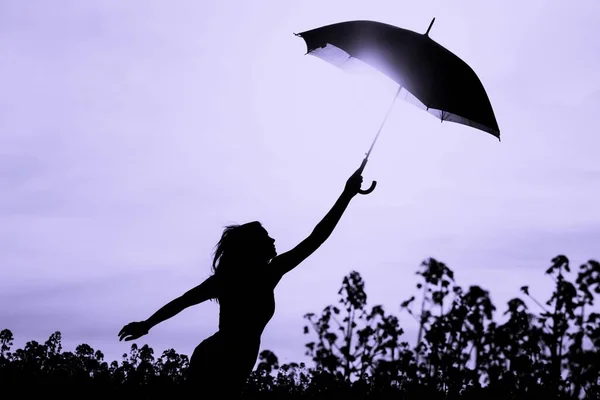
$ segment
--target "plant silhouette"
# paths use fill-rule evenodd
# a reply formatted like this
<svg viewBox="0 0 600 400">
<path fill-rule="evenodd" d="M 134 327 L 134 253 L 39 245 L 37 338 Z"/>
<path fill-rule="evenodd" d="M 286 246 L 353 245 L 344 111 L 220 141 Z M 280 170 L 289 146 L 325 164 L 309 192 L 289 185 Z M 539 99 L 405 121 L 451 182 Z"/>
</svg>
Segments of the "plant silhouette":
<svg viewBox="0 0 600 400">
<path fill-rule="evenodd" d="M 416 301 L 416 295 L 401 303 L 402 315 L 411 316 L 421 331 L 420 340 L 412 346 L 404 340 L 398 317 L 387 313 L 381 305 L 367 306 L 366 284 L 358 272 L 353 271 L 343 278 L 338 303 L 324 308 L 320 314 L 307 314 L 305 333 L 316 338 L 305 345 L 314 365 L 295 363 L 281 364 L 274 353 L 265 349 L 259 353 L 257 368 L 249 374 L 243 398 L 265 398 L 333 396 L 393 397 L 444 399 L 452 398 L 477 399 L 487 397 L 508 399 L 555 398 L 600 399 L 599 379 L 600 315 L 592 309 L 596 295 L 600 293 L 600 263 L 590 260 L 574 272 L 566 256 L 558 255 L 545 273 L 555 281 L 555 288 L 549 299 L 543 303 L 535 298 L 526 285 L 521 287 L 522 297 L 512 298 L 502 310 L 502 322 L 494 320 L 495 307 L 488 292 L 477 285 L 464 289 L 456 284 L 453 272 L 444 264 L 434 259 L 425 260 L 417 272 L 422 281 L 416 287 L 425 300 Z M 90 387 L 115 393 L 124 393 L 132 387 L 149 391 L 159 387 L 187 393 L 186 378 L 190 371 L 189 358 L 169 348 L 156 359 L 150 346 L 131 344 L 130 354 L 124 354 L 120 361 L 106 362 L 102 353 L 86 344 L 78 345 L 74 352 L 63 351 L 60 332 L 53 333 L 44 343 L 28 341 L 23 348 L 12 351 L 14 337 L 9 329 L 0 331 L 0 384 L 6 388 L 17 386 L 22 394 L 42 385 L 65 392 L 66 388 Z M 527 301 L 534 303 L 538 313 L 529 309 Z"/>
</svg>

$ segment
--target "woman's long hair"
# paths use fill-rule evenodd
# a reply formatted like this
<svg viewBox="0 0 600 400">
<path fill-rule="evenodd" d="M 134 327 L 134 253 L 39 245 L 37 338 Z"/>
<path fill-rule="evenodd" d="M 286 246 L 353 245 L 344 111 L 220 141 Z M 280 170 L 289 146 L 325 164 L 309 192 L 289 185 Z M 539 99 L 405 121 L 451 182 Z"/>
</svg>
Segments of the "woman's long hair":
<svg viewBox="0 0 600 400">
<path fill-rule="evenodd" d="M 214 275 L 226 279 L 241 271 L 235 269 L 240 267 L 242 263 L 248 259 L 252 250 L 251 244 L 256 234 L 258 229 L 263 227 L 259 221 L 255 221 L 239 225 L 237 224 L 225 226 L 221 237 L 215 248 L 212 269 Z"/>
</svg>

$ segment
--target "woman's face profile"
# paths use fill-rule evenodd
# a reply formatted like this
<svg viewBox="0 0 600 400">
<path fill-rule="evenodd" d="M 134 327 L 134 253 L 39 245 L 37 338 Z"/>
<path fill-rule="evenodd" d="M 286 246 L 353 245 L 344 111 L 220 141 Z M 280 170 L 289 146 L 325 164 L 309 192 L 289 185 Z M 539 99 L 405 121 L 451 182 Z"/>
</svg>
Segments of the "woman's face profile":
<svg viewBox="0 0 600 400">
<path fill-rule="evenodd" d="M 275 244 L 275 240 L 271 238 L 268 232 L 265 228 L 261 226 L 257 226 L 249 235 L 249 243 L 250 245 L 248 250 L 255 254 L 256 257 L 262 261 L 269 261 L 277 255 Z"/>
</svg>

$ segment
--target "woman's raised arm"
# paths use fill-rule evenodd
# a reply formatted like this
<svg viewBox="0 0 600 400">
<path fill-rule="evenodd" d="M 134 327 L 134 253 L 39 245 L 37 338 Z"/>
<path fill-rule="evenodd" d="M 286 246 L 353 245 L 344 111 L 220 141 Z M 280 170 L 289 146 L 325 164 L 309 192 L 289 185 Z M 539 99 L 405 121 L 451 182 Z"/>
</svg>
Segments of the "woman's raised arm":
<svg viewBox="0 0 600 400">
<path fill-rule="evenodd" d="M 316 225 L 311 234 L 290 251 L 283 253 L 272 260 L 271 265 L 277 273 L 281 276 L 290 271 L 311 255 L 315 251 L 328 239 L 354 196 L 359 193 L 363 178 L 362 175 L 363 165 L 359 169 L 353 173 L 347 181 L 343 191 L 333 206 L 320 222 Z"/>
</svg>

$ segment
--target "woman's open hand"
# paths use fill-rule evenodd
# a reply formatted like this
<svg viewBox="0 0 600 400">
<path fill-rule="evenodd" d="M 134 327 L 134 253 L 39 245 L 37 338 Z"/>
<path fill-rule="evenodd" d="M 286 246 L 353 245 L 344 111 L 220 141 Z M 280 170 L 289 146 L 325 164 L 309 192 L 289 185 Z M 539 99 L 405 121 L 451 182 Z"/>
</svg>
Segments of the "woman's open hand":
<svg viewBox="0 0 600 400">
<path fill-rule="evenodd" d="M 120 331 L 118 335 L 120 341 L 124 340 L 129 341 L 137 339 L 145 335 L 149 332 L 149 325 L 144 321 L 139 322 L 132 322 L 124 326 Z"/>
</svg>

